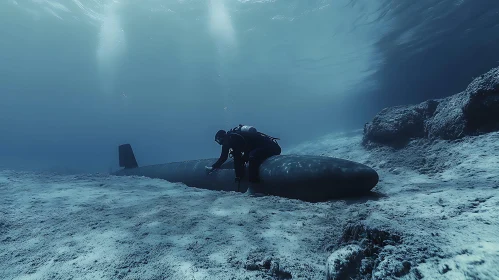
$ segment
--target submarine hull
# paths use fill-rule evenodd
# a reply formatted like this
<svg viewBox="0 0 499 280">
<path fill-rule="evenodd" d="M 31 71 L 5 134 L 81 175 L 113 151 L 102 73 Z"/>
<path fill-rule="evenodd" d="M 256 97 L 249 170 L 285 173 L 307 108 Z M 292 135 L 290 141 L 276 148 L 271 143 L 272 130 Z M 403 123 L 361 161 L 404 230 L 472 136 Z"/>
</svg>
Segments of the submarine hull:
<svg viewBox="0 0 499 280">
<path fill-rule="evenodd" d="M 261 164 L 259 172 L 261 181 L 259 185 L 259 190 L 265 194 L 313 202 L 318 202 L 338 198 L 366 194 L 375 187 L 379 179 L 377 172 L 368 166 L 348 160 L 321 156 L 291 155 L 278 155 L 269 158 Z M 247 180 L 248 171 L 246 166 L 246 174 L 239 184 L 235 180 L 235 174 L 232 160 L 227 161 L 221 168 L 209 173 L 204 166 L 210 166 L 218 159 L 214 158 L 169 163 L 122 169 L 112 174 L 119 176 L 141 176 L 162 179 L 172 182 L 179 182 L 191 187 L 213 190 L 246 192 L 250 184 Z"/>
</svg>

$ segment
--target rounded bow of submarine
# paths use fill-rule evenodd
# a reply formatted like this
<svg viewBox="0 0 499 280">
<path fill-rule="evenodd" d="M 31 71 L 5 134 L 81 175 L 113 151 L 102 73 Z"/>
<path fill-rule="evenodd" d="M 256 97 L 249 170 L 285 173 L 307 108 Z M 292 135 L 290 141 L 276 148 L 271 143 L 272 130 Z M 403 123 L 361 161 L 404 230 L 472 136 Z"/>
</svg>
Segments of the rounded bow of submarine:
<svg viewBox="0 0 499 280">
<path fill-rule="evenodd" d="M 263 164 L 260 171 L 262 179 L 265 182 L 264 187 L 269 194 L 311 201 L 324 201 L 340 197 L 362 195 L 367 193 L 373 189 L 379 181 L 379 175 L 375 170 L 363 164 L 347 160 L 329 157 L 315 156 L 283 155 L 271 158 Z"/>
</svg>

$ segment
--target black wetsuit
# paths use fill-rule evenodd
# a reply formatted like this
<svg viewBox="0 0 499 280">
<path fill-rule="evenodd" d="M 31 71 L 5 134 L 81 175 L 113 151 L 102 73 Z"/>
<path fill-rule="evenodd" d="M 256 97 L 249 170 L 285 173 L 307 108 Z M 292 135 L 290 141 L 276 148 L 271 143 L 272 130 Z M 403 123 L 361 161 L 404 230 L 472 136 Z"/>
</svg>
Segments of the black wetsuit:
<svg viewBox="0 0 499 280">
<path fill-rule="evenodd" d="M 229 149 L 232 149 L 232 153 L 234 160 L 234 166 L 236 177 L 240 179 L 244 177 L 244 166 L 245 162 L 249 162 L 248 175 L 248 180 L 251 182 L 259 182 L 259 175 L 258 173 L 260 165 L 265 160 L 271 156 L 281 154 L 281 147 L 271 138 L 265 135 L 258 133 L 235 131 L 228 131 L 222 143 L 222 151 L 220 157 L 217 162 L 212 165 L 213 169 L 218 168 L 227 160 L 229 153 Z"/>
</svg>

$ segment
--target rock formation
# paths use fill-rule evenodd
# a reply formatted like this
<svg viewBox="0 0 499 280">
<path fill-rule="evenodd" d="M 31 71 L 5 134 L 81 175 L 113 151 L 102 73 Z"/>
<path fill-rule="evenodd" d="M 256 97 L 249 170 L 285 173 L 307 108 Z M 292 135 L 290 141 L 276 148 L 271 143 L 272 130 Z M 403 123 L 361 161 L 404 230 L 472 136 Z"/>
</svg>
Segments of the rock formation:
<svg viewBox="0 0 499 280">
<path fill-rule="evenodd" d="M 417 105 L 399 106 L 384 109 L 374 117 L 373 121 L 366 124 L 364 128 L 364 145 L 368 146 L 378 144 L 396 147 L 402 147 L 412 139 L 420 138 L 454 140 L 467 136 L 480 134 L 499 130 L 499 66 L 473 80 L 464 91 L 443 99 L 425 101 Z"/>
</svg>

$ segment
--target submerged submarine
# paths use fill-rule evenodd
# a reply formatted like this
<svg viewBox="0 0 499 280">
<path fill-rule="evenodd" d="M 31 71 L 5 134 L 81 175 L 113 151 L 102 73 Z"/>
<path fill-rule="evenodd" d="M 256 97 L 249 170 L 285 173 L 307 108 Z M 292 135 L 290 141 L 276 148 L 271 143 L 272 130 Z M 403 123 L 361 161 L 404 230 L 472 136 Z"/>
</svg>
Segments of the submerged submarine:
<svg viewBox="0 0 499 280">
<path fill-rule="evenodd" d="M 379 177 L 376 171 L 365 165 L 352 161 L 336 158 L 321 156 L 297 155 L 277 155 L 269 158 L 261 164 L 260 169 L 261 188 L 264 194 L 312 202 L 321 202 L 333 199 L 362 195 L 370 192 L 378 183 Z M 204 167 L 211 166 L 218 158 L 193 160 L 152 165 L 139 167 L 130 144 L 119 145 L 119 164 L 122 169 L 111 174 L 118 176 L 141 176 L 162 179 L 176 183 L 182 183 L 190 187 L 222 191 L 246 192 L 250 184 L 245 177 L 239 183 L 235 182 L 235 174 L 232 160 L 228 160 L 218 169 L 210 173 Z"/>
</svg>

